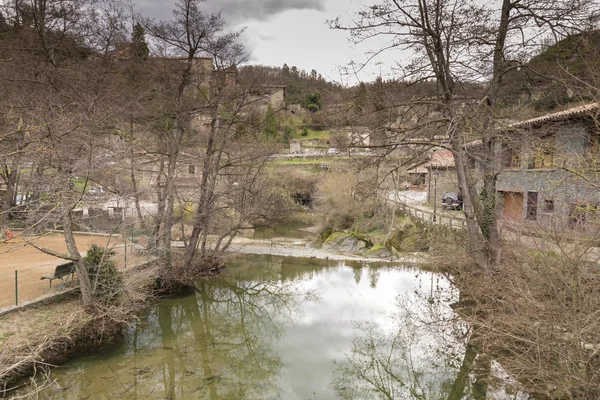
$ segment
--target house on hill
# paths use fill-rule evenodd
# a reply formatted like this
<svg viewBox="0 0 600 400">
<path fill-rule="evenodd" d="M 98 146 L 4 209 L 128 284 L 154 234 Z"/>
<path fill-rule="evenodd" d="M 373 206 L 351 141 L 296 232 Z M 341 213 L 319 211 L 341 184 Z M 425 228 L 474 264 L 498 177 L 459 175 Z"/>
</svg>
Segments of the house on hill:
<svg viewBox="0 0 600 400">
<path fill-rule="evenodd" d="M 506 129 L 501 150 L 502 171 L 497 181 L 497 190 L 503 204 L 502 215 L 506 220 L 521 223 L 534 223 L 567 225 L 572 228 L 586 229 L 599 220 L 600 194 L 600 130 L 598 126 L 600 108 L 598 103 L 592 103 L 520 122 L 509 125 Z"/>
<path fill-rule="evenodd" d="M 508 224 L 551 225 L 587 231 L 598 227 L 600 218 L 600 103 L 593 103 L 507 125 L 502 129 L 501 140 L 497 145 L 499 173 L 496 188 L 500 206 L 499 212 Z M 438 150 L 432 154 L 429 161 L 413 168 L 409 173 L 425 180 L 429 202 L 433 201 L 434 184 L 437 188 L 438 200 L 445 191 L 456 192 L 458 188 L 453 155 L 449 150 Z"/>
<path fill-rule="evenodd" d="M 269 106 L 275 111 L 279 110 L 285 107 L 285 94 L 286 86 L 280 85 L 262 85 L 255 89 L 248 100 L 249 105 L 265 113 Z"/>
</svg>

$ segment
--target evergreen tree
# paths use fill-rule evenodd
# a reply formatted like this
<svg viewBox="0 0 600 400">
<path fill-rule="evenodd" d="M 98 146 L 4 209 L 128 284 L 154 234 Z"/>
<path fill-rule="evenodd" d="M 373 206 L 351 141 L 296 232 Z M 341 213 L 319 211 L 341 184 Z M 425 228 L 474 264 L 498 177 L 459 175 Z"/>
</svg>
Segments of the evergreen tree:
<svg viewBox="0 0 600 400">
<path fill-rule="evenodd" d="M 321 100 L 321 96 L 319 92 L 313 92 L 315 93 L 311 93 L 307 94 L 305 101 L 307 109 L 312 112 L 316 112 L 322 108 Z"/>
<path fill-rule="evenodd" d="M 358 92 L 355 98 L 355 104 L 358 108 L 358 112 L 360 113 L 364 112 L 367 106 L 369 99 L 369 94 L 367 86 L 364 82 L 360 82 L 359 86 L 358 87 Z"/>
<path fill-rule="evenodd" d="M 273 109 L 270 104 L 269 104 L 265 114 L 264 127 L 264 135 L 267 142 L 273 141 L 277 138 L 278 124 L 278 120 L 276 115 Z"/>
<path fill-rule="evenodd" d="M 133 29 L 132 40 L 132 54 L 134 58 L 146 60 L 149 54 L 149 49 L 147 44 L 145 40 L 145 31 L 140 23 L 136 23 Z"/>
</svg>

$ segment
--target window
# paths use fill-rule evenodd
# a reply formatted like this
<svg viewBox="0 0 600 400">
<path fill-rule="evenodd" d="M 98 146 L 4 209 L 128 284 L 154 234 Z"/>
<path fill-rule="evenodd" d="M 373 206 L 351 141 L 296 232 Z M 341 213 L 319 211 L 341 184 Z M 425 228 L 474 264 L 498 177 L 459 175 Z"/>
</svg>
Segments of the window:
<svg viewBox="0 0 600 400">
<path fill-rule="evenodd" d="M 553 163 L 554 155 L 552 150 L 548 149 L 540 148 L 542 149 L 537 149 L 532 158 L 529 164 L 529 169 L 533 169 L 552 168 L 554 164 Z"/>
<path fill-rule="evenodd" d="M 545 199 L 544 202 L 544 212 L 548 212 L 549 213 L 554 212 L 554 200 L 549 199 Z"/>
<path fill-rule="evenodd" d="M 600 131 L 599 131 L 595 129 L 590 129 L 589 132 L 589 149 L 590 153 L 596 155 L 600 154 Z"/>
<path fill-rule="evenodd" d="M 188 172 L 190 175 L 194 175 L 195 173 L 195 166 L 193 165 L 189 165 L 188 168 Z"/>
<path fill-rule="evenodd" d="M 600 213 L 600 209 L 598 204 L 581 203 L 577 204 L 571 204 L 569 214 L 569 226 L 574 229 L 584 229 L 584 226 L 590 221 L 597 223 Z"/>
<path fill-rule="evenodd" d="M 588 144 L 588 152 L 589 164 L 591 168 L 596 168 L 600 167 L 600 131 L 596 129 L 589 129 Z"/>
<path fill-rule="evenodd" d="M 527 192 L 527 204 L 526 219 L 531 220 L 536 220 L 537 218 L 537 209 L 538 193 L 536 192 Z"/>
<path fill-rule="evenodd" d="M 531 159 L 529 163 L 529 169 L 533 169 L 550 168 L 554 167 L 554 136 L 553 135 L 543 138 L 542 140 L 537 146 L 532 149 L 532 155 Z"/>
<path fill-rule="evenodd" d="M 521 164 L 521 154 L 520 149 L 508 144 L 503 144 L 502 149 L 502 167 L 507 168 L 520 168 Z"/>
</svg>

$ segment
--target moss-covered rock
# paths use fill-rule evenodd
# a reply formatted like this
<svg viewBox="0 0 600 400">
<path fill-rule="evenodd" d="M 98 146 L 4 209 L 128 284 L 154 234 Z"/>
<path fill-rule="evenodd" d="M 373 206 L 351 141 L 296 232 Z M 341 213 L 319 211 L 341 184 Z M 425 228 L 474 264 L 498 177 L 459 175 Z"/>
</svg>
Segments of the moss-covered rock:
<svg viewBox="0 0 600 400">
<path fill-rule="evenodd" d="M 430 245 L 430 236 L 428 228 L 426 224 L 408 219 L 403 219 L 400 224 L 397 225 L 386 240 L 385 247 L 401 252 L 419 252 L 428 250 Z"/>
<path fill-rule="evenodd" d="M 355 253 L 363 253 L 371 245 L 368 241 L 363 239 L 352 233 L 342 232 L 334 232 L 326 239 L 322 246 L 322 249 Z"/>
<path fill-rule="evenodd" d="M 377 244 L 379 245 L 375 245 L 367 251 L 365 255 L 370 258 L 377 258 L 390 259 L 394 258 L 394 257 L 391 251 L 386 248 L 385 246 L 381 245 Z"/>
</svg>

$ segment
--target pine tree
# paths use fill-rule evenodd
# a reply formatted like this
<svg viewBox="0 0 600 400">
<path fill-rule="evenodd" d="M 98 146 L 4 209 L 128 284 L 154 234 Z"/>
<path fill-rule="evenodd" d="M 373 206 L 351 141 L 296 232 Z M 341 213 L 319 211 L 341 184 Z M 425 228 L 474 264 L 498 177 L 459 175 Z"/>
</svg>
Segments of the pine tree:
<svg viewBox="0 0 600 400">
<path fill-rule="evenodd" d="M 132 54 L 134 58 L 138 59 L 142 59 L 144 60 L 148 58 L 149 53 L 149 49 L 147 44 L 145 40 L 145 31 L 141 24 L 137 23 L 136 24 L 133 29 L 132 40 Z"/>
</svg>

